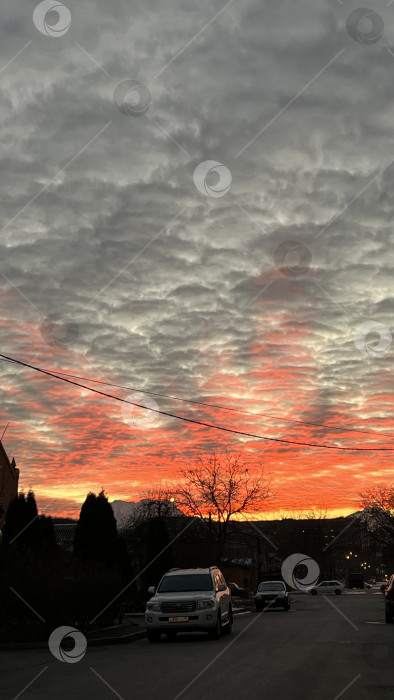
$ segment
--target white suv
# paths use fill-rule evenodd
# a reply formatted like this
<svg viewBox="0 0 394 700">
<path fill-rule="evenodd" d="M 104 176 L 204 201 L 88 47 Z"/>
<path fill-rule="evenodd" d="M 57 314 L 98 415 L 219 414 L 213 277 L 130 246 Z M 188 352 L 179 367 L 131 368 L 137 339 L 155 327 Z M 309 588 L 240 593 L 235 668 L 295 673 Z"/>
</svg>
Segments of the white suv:
<svg viewBox="0 0 394 700">
<path fill-rule="evenodd" d="M 163 576 L 157 588 L 149 587 L 148 592 L 155 595 L 147 602 L 145 616 L 149 642 L 158 642 L 162 633 L 166 633 L 169 637 L 174 636 L 177 632 L 194 631 L 207 631 L 211 639 L 219 639 L 222 633 L 231 633 L 233 618 L 231 600 L 231 593 L 220 570 L 216 567 L 191 569 L 172 569 Z"/>
</svg>

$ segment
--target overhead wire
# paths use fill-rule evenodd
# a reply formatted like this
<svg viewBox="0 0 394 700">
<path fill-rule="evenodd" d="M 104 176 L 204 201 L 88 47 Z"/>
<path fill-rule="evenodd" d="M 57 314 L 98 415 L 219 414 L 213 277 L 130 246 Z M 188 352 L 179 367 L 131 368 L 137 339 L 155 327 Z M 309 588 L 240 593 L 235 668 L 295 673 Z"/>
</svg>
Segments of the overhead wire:
<svg viewBox="0 0 394 700">
<path fill-rule="evenodd" d="M 394 447 L 369 447 L 365 448 L 353 447 L 346 447 L 317 443 L 296 441 L 283 438 L 276 438 L 238 430 L 182 416 L 176 414 L 151 407 L 145 406 L 127 399 L 95 389 L 52 372 L 0 353 L 0 359 L 25 367 L 38 372 L 42 374 L 78 387 L 104 397 L 141 408 L 165 416 L 180 420 L 184 422 L 238 435 L 263 440 L 301 446 L 325 449 L 331 449 L 343 451 L 360 452 L 369 452 L 394 451 Z"/>
<path fill-rule="evenodd" d="M 350 428 L 319 423 L 315 422 L 292 419 L 285 417 L 274 416 L 270 414 L 255 412 L 227 406 L 222 404 L 210 403 L 171 395 L 122 385 L 64 372 L 60 372 L 57 370 L 48 370 L 59 376 L 69 377 L 102 385 L 109 386 L 148 395 L 177 401 L 187 403 L 199 405 L 210 408 L 217 408 L 232 412 L 248 415 L 255 417 L 263 417 L 278 421 L 318 427 L 333 430 L 387 437 L 391 438 L 394 436 L 374 430 Z"/>
</svg>

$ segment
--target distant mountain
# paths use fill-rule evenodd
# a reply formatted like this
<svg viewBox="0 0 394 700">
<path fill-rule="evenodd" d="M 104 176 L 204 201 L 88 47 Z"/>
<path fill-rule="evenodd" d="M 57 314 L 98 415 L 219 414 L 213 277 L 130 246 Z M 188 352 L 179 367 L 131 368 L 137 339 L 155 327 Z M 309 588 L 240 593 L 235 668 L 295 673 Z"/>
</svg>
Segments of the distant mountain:
<svg viewBox="0 0 394 700">
<path fill-rule="evenodd" d="M 130 502 L 119 500 L 115 500 L 109 504 L 112 506 L 118 528 L 124 527 L 132 516 L 136 516 L 137 513 L 140 508 L 141 502 Z"/>
<path fill-rule="evenodd" d="M 172 503 L 166 500 L 155 502 L 150 501 L 150 499 L 144 499 L 138 502 L 115 500 L 110 503 L 114 513 L 118 528 L 125 527 L 131 518 L 138 517 L 139 513 L 149 513 L 153 516 L 158 515 L 160 509 L 162 515 L 173 516 L 184 514 Z"/>
<path fill-rule="evenodd" d="M 368 520 L 374 513 L 375 509 L 374 509 L 370 507 L 366 507 L 362 510 L 358 511 L 352 513 L 345 517 L 350 518 L 355 518 L 366 519 Z"/>
</svg>

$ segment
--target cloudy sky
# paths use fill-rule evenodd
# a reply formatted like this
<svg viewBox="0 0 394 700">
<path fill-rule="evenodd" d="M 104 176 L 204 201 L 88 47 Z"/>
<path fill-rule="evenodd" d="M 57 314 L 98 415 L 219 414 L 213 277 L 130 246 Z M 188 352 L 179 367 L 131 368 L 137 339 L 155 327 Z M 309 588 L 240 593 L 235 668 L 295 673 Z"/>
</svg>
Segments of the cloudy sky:
<svg viewBox="0 0 394 700">
<path fill-rule="evenodd" d="M 358 493 L 369 484 L 394 482 L 393 453 L 373 450 L 393 446 L 393 275 L 394 143 L 393 130 L 394 10 L 390 3 L 371 0 L 368 13 L 351 0 L 286 0 L 274 4 L 264 0 L 138 1 L 42 3 L 5 0 L 2 10 L 0 52 L 2 200 L 0 246 L 2 353 L 34 365 L 126 387 L 120 388 L 84 383 L 163 411 L 267 437 L 370 450 L 362 452 L 300 446 L 220 432 L 124 404 L 2 361 L 1 426 L 9 424 L 3 444 L 21 469 L 21 487 L 34 489 L 41 510 L 76 515 L 87 492 L 105 487 L 110 499 L 138 500 L 148 485 L 166 482 L 198 456 L 222 450 L 242 450 L 251 470 L 264 464 L 277 494 L 271 510 L 286 511 L 325 505 L 334 512 L 355 510 Z M 136 392 L 140 390 L 224 406 L 214 408 Z"/>
</svg>

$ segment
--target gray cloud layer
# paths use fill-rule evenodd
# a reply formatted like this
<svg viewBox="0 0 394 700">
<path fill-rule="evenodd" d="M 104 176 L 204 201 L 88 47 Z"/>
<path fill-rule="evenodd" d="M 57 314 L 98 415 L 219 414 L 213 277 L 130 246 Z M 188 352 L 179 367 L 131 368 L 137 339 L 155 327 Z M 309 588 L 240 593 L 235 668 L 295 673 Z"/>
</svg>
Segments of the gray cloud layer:
<svg viewBox="0 0 394 700">
<path fill-rule="evenodd" d="M 190 41 L 221 9 L 225 3 L 139 2 L 66 2 L 73 19 L 68 33 L 52 39 L 39 33 L 31 19 L 36 2 L 4 3 L 0 48 L 3 67 L 30 41 L 29 45 L 0 73 L 3 204 L 1 211 L 0 266 L 4 324 L 3 352 L 66 370 L 78 370 L 78 357 L 87 371 L 135 386 L 193 397 L 210 394 L 209 383 L 224 359 L 237 376 L 248 376 L 250 407 L 293 411 L 292 416 L 324 420 L 335 405 L 337 420 L 348 415 L 389 419 L 391 406 L 373 398 L 391 392 L 393 347 L 376 357 L 372 342 L 372 357 L 354 347 L 354 332 L 367 319 L 392 329 L 393 109 L 392 89 L 394 21 L 391 9 L 374 0 L 372 9 L 384 19 L 384 36 L 370 45 L 352 40 L 346 30 L 346 19 L 358 4 L 303 0 L 278 4 L 234 1 L 187 47 Z M 233 176 L 230 190 L 224 197 L 210 198 L 197 191 L 192 178 L 197 164 L 213 159 L 227 166 Z M 138 118 L 120 113 L 113 103 L 113 90 L 126 78 L 146 84 L 153 100 L 147 112 Z M 69 354 L 43 342 L 39 330 L 44 319 L 54 313 L 79 326 Z M 312 260 L 298 277 L 279 271 L 274 252 L 282 241 L 302 242 Z M 13 420 L 28 420 L 29 410 L 18 401 L 18 392 L 4 395 L 5 414 Z M 277 367 L 298 372 L 290 387 L 269 385 Z M 301 265 L 296 251 L 290 249 L 284 265 Z M 5 368 L 9 377 L 21 391 L 25 380 Z M 43 404 L 36 424 L 54 409 Z M 165 67 L 183 46 L 185 50 Z M 241 151 L 263 129 L 262 135 Z"/>
</svg>

